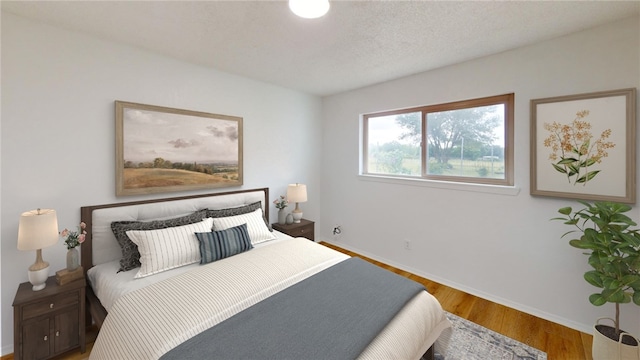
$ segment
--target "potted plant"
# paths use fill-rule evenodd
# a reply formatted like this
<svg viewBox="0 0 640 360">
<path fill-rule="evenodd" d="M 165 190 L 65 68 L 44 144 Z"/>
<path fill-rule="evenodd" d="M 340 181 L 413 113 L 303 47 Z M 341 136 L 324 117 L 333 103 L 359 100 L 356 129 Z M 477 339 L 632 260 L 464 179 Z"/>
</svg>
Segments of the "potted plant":
<svg viewBox="0 0 640 360">
<path fill-rule="evenodd" d="M 640 307 L 640 229 L 632 228 L 638 225 L 624 213 L 633 209 L 629 205 L 603 201 L 589 202 L 579 201 L 584 207 L 576 212 L 570 207 L 563 207 L 557 211 L 564 216 L 552 220 L 562 220 L 566 224 L 576 228 L 562 235 L 562 237 L 572 233 L 580 233 L 580 237 L 569 241 L 569 245 L 586 251 L 589 264 L 593 269 L 584 273 L 584 279 L 590 284 L 601 289 L 600 293 L 595 293 L 589 296 L 589 301 L 597 307 L 609 302 L 615 304 L 615 319 L 612 319 L 614 327 L 599 324 L 600 318 L 594 327 L 593 359 L 640 359 L 640 347 L 636 338 L 620 329 L 620 304 L 633 302 Z"/>
</svg>

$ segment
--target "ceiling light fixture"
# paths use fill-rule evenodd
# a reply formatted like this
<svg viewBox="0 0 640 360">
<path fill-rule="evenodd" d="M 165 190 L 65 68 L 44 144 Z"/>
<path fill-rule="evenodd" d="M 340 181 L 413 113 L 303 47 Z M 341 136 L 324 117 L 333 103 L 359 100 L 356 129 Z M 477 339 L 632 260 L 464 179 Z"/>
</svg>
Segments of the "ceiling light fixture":
<svg viewBox="0 0 640 360">
<path fill-rule="evenodd" d="M 298 16 L 305 18 L 312 19 L 321 17 L 327 13 L 330 7 L 329 0 L 289 0 L 289 7 L 292 12 Z"/>
</svg>

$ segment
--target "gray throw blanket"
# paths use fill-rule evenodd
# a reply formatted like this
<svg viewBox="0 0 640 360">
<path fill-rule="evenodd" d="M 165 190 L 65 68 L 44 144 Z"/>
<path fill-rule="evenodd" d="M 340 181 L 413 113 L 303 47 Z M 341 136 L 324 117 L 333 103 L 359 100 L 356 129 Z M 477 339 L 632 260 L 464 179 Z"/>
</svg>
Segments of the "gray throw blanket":
<svg viewBox="0 0 640 360">
<path fill-rule="evenodd" d="M 335 265 L 270 297 L 190 339 L 163 355 L 161 359 L 169 360 L 174 359 L 354 359 L 366 348 L 393 317 L 417 294 L 424 289 L 422 285 L 357 258 L 350 258 Z"/>
</svg>

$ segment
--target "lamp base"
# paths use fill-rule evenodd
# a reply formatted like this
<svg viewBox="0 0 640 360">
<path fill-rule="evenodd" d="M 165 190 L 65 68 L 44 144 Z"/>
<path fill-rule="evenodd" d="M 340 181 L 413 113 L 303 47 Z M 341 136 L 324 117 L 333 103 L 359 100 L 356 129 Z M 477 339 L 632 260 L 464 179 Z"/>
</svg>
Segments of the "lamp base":
<svg viewBox="0 0 640 360">
<path fill-rule="evenodd" d="M 33 285 L 32 290 L 37 291 L 44 289 L 46 286 L 46 282 L 49 276 L 49 266 L 39 270 L 28 270 L 28 277 L 31 284 Z"/>
<path fill-rule="evenodd" d="M 301 218 L 302 220 L 303 213 L 302 211 L 298 212 L 294 211 L 291 213 L 293 217 L 294 223 L 300 223 Z"/>
</svg>

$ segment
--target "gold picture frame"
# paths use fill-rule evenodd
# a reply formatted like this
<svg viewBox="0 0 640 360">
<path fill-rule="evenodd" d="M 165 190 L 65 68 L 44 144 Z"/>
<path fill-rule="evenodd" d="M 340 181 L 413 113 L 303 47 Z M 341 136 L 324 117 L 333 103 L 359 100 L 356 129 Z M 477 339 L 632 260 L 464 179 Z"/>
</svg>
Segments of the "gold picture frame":
<svg viewBox="0 0 640 360">
<path fill-rule="evenodd" d="M 243 182 L 243 154 L 242 150 L 243 138 L 242 118 L 238 117 L 120 101 L 115 101 L 116 135 L 116 196 L 143 194 L 241 186 Z"/>
<path fill-rule="evenodd" d="M 531 195 L 567 198 L 595 201 L 611 201 L 635 204 L 636 174 L 636 88 L 615 90 L 530 100 L 531 121 L 531 166 L 530 191 Z"/>
</svg>

